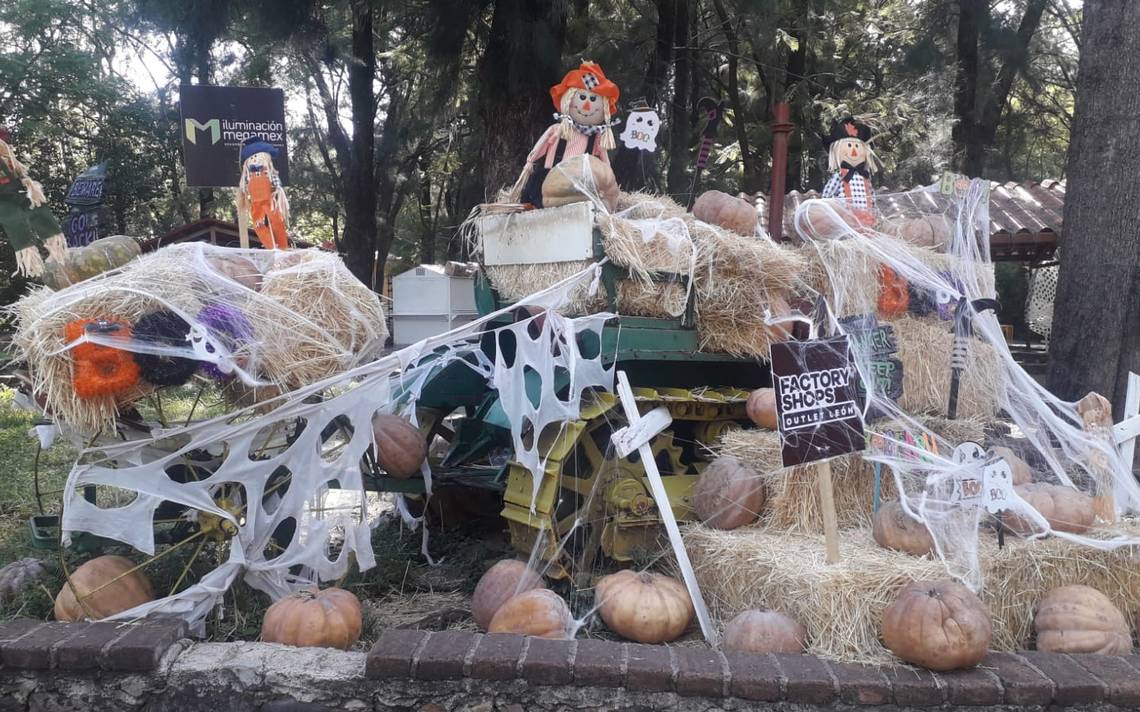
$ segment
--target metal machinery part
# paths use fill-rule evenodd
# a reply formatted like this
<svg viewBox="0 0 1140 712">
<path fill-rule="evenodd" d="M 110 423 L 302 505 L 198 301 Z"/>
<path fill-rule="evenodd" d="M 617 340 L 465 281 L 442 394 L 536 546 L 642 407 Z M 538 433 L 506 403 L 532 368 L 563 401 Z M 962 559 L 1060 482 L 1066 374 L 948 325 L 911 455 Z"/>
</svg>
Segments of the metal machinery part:
<svg viewBox="0 0 1140 712">
<path fill-rule="evenodd" d="M 573 572 L 588 575 L 598 548 L 613 560 L 629 561 L 659 550 L 660 515 L 637 455 L 619 459 L 610 446 L 610 435 L 625 424 L 615 395 L 597 392 L 582 408 L 580 420 L 569 422 L 559 431 L 539 440 L 548 458 L 537 498 L 531 510 L 532 476 L 527 469 L 513 462 L 509 467 L 502 515 L 509 525 L 512 546 L 523 553 L 535 553 L 548 563 L 546 574 L 554 578 L 565 578 Z M 689 498 L 693 484 L 706 463 L 707 449 L 721 434 L 746 420 L 745 407 L 748 391 L 734 388 L 703 389 L 635 388 L 635 396 L 643 410 L 666 406 L 674 420 L 674 427 L 661 433 L 650 443 L 677 520 L 693 519 Z"/>
</svg>

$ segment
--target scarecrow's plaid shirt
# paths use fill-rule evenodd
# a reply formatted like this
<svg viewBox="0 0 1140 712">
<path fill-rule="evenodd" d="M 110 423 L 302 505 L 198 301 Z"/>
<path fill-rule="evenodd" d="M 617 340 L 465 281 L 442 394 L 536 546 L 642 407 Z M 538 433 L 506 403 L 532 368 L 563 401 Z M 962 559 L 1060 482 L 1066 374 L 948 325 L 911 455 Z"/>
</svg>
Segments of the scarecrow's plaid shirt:
<svg viewBox="0 0 1140 712">
<path fill-rule="evenodd" d="M 844 182 L 844 178 L 849 170 L 842 169 L 833 173 L 821 194 L 821 198 L 836 198 L 843 197 L 856 208 L 867 210 L 871 210 L 873 199 L 873 189 L 869 181 L 860 174 L 853 175 L 850 181 Z"/>
</svg>

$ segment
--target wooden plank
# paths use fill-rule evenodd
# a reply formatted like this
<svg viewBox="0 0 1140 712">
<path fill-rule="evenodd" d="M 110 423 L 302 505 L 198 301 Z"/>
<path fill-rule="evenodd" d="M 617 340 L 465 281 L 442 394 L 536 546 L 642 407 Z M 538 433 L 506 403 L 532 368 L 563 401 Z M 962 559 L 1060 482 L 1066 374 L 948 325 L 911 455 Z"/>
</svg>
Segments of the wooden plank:
<svg viewBox="0 0 1140 712">
<path fill-rule="evenodd" d="M 819 490 L 821 510 L 823 518 L 827 561 L 831 565 L 839 562 L 841 557 L 840 553 L 837 520 L 834 497 L 831 466 L 827 459 L 815 465 Z"/>
</svg>

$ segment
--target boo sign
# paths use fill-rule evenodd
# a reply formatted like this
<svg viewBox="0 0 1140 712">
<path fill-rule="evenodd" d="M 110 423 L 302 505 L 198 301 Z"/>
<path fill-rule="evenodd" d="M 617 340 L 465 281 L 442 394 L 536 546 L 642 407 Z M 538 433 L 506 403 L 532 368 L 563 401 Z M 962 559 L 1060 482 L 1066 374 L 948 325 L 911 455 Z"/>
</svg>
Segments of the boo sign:
<svg viewBox="0 0 1140 712">
<path fill-rule="evenodd" d="M 260 138 L 279 150 L 273 161 L 283 184 L 288 184 L 288 167 L 283 89 L 272 88 L 228 87 L 201 85 L 182 85 L 180 89 L 181 138 L 188 185 L 199 187 L 237 187 L 239 179 L 239 156 L 242 143 L 249 138 Z"/>
<path fill-rule="evenodd" d="M 854 365 L 847 336 L 809 341 L 772 344 L 771 359 L 779 430 L 782 444 L 782 460 L 785 467 L 809 463 L 865 449 L 865 437 L 858 399 L 859 375 Z"/>
</svg>

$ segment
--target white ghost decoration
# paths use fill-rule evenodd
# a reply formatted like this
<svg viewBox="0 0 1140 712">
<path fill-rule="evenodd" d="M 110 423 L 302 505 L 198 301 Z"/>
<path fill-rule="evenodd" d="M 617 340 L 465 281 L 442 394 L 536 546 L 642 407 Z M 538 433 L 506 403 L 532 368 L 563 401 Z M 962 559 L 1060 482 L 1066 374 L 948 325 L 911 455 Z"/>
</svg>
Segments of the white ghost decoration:
<svg viewBox="0 0 1140 712">
<path fill-rule="evenodd" d="M 653 153 L 656 149 L 656 137 L 660 128 L 660 120 L 656 112 L 651 109 L 643 109 L 630 112 L 626 120 L 624 129 L 619 138 L 627 148 L 644 150 Z"/>
</svg>

